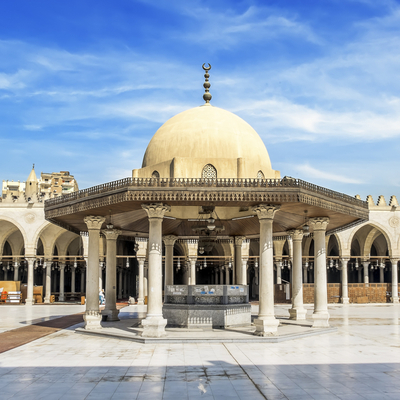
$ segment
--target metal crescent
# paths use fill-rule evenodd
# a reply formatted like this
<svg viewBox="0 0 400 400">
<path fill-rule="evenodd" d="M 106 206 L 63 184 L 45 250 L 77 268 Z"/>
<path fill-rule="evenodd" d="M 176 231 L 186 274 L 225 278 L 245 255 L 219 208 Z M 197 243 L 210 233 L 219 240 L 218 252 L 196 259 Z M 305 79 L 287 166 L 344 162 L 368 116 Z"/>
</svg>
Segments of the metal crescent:
<svg viewBox="0 0 400 400">
<path fill-rule="evenodd" d="M 211 64 L 208 63 L 208 67 L 205 67 L 205 62 L 202 66 L 203 70 L 208 71 L 211 69 Z"/>
</svg>

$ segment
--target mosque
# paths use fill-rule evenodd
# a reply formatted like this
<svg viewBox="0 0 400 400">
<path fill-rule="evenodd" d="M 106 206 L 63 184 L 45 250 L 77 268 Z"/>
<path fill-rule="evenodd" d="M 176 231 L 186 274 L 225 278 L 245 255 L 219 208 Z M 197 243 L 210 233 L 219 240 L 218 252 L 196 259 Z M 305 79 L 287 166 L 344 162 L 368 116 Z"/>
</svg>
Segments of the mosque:
<svg viewBox="0 0 400 400">
<path fill-rule="evenodd" d="M 86 294 L 85 330 L 101 329 L 102 313 L 110 320 L 118 320 L 117 298 L 135 297 L 139 305 L 147 301 L 147 317 L 142 321 L 144 337 L 162 337 L 168 322 L 162 307 L 168 291 L 176 285 L 202 289 L 211 285 L 224 285 L 231 288 L 248 287 L 248 298 L 259 300 L 259 314 L 255 321 L 255 335 L 266 336 L 276 333 L 279 322 L 274 315 L 274 302 L 291 302 L 290 319 L 299 320 L 307 318 L 304 303 L 314 303 L 313 328 L 329 327 L 328 303 L 398 302 L 398 262 L 400 258 L 399 226 L 400 222 L 397 199 L 393 195 L 387 205 L 382 195 L 375 204 L 371 196 L 365 201 L 281 174 L 272 168 L 267 149 L 257 132 L 241 118 L 227 111 L 211 105 L 209 74 L 210 67 L 205 65 L 204 104 L 176 115 L 163 124 L 151 139 L 144 155 L 142 168 L 133 170 L 131 177 L 63 195 L 44 201 L 35 191 L 15 199 L 4 196 L 0 204 L 0 252 L 2 259 L 2 279 L 26 282 L 27 290 L 25 304 L 34 304 L 36 285 L 44 287 L 44 302 L 70 300 Z M 105 287 L 107 301 L 105 310 L 100 313 L 98 298 L 99 287 Z M 27 181 L 27 187 L 36 187 L 34 169 Z"/>
</svg>

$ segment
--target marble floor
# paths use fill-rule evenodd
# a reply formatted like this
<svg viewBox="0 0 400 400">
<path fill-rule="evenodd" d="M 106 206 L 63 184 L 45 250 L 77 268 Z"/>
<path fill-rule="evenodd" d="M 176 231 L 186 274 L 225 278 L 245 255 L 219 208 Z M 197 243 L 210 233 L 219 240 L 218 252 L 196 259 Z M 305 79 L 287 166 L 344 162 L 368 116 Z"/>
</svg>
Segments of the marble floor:
<svg viewBox="0 0 400 400">
<path fill-rule="evenodd" d="M 74 327 L 50 335 L 4 353 L 0 354 L 0 399 L 74 399 L 120 399 L 233 399 L 350 399 L 400 399 L 400 305 L 381 305 L 330 306 L 331 324 L 339 329 L 334 333 L 318 336 L 313 336 L 282 343 L 222 343 L 142 344 L 124 340 L 83 335 L 74 332 Z M 18 306 L 0 307 L 0 325 L 6 320 L 8 325 L 21 326 L 19 319 L 29 320 Z M 48 318 L 62 311 L 51 306 L 32 306 L 31 319 Z M 288 306 L 277 306 L 277 314 L 286 314 Z M 80 312 L 77 306 L 72 306 L 70 313 Z"/>
</svg>

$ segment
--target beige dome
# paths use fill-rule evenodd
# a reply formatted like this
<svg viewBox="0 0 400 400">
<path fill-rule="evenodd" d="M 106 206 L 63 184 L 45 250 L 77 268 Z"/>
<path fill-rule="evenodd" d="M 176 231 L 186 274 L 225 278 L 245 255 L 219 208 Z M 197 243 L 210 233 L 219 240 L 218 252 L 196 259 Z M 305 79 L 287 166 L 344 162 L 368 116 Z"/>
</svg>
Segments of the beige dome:
<svg viewBox="0 0 400 400">
<path fill-rule="evenodd" d="M 160 177 L 196 178 L 201 177 L 201 170 L 205 164 L 212 164 L 218 170 L 218 178 L 256 178 L 260 170 L 263 176 L 270 178 L 276 178 L 276 173 L 272 169 L 270 159 L 266 147 L 257 132 L 247 123 L 242 119 L 234 114 L 220 108 L 205 104 L 205 105 L 185 111 L 171 118 L 160 127 L 151 140 L 148 146 L 143 159 L 142 170 L 134 170 L 134 176 L 152 176 L 152 166 Z M 173 159 L 178 166 L 174 175 L 165 176 L 164 167 L 168 162 L 173 164 Z"/>
</svg>

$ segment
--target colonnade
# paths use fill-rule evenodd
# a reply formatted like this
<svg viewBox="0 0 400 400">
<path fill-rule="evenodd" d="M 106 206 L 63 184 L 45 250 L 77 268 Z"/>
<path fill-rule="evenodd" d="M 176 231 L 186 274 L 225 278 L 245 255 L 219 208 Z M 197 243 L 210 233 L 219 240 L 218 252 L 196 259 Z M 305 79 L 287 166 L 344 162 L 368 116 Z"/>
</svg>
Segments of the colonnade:
<svg viewBox="0 0 400 400">
<path fill-rule="evenodd" d="M 147 316 L 142 322 L 144 337 L 160 337 L 164 335 L 167 321 L 162 316 L 162 240 L 164 240 L 166 253 L 165 268 L 165 284 L 173 284 L 173 246 L 178 237 L 172 236 L 162 237 L 162 223 L 165 212 L 171 209 L 168 205 L 158 203 L 142 205 L 147 214 L 149 223 L 149 240 L 138 240 L 137 256 L 139 267 L 139 289 L 138 304 L 143 304 L 145 287 L 148 286 Z M 276 333 L 279 323 L 274 314 L 274 265 L 273 242 L 273 219 L 280 206 L 260 204 L 252 209 L 257 216 L 260 224 L 259 259 L 259 285 L 260 289 L 258 317 L 255 321 L 257 335 L 264 336 Z M 98 291 L 99 273 L 98 262 L 100 230 L 105 218 L 97 216 L 89 216 L 84 219 L 89 231 L 89 241 L 87 287 L 87 298 L 85 318 L 85 329 L 100 329 L 101 316 L 98 301 Z M 313 327 L 329 327 L 329 315 L 327 307 L 327 288 L 326 267 L 325 234 L 329 219 L 321 216 L 321 218 L 311 218 L 309 222 L 314 231 L 315 249 L 315 296 L 313 318 Z M 302 257 L 301 250 L 302 230 L 288 232 L 293 238 L 293 303 L 289 318 L 296 319 L 305 319 L 306 312 L 303 305 L 302 284 Z M 233 279 L 236 284 L 246 284 L 247 257 L 242 255 L 243 243 L 247 245 L 245 237 L 235 238 L 235 265 Z M 103 231 L 107 241 L 107 253 L 106 258 L 107 276 L 115 277 L 116 241 L 119 233 L 116 229 Z M 115 280 L 106 279 L 107 308 L 102 312 L 114 320 L 118 319 L 118 312 L 115 306 Z M 190 265 L 188 280 L 191 285 L 196 285 L 197 241 L 188 241 L 188 257 Z M 146 286 L 144 269 L 146 256 L 148 260 L 148 282 Z M 215 279 L 223 280 L 223 272 L 221 268 L 219 275 L 215 273 Z M 225 281 L 229 283 L 229 268 L 225 268 Z"/>
</svg>

